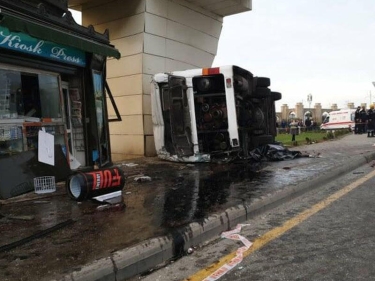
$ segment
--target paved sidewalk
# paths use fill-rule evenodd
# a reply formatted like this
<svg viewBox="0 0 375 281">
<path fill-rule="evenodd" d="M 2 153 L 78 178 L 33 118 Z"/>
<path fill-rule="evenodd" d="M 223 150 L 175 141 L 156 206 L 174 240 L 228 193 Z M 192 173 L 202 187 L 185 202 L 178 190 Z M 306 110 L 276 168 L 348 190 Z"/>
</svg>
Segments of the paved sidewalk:
<svg viewBox="0 0 375 281">
<path fill-rule="evenodd" d="M 369 138 L 365 135 L 356 135 L 352 134 L 339 139 L 310 145 L 294 147 L 289 150 L 297 150 L 311 157 L 302 157 L 297 159 L 270 163 L 271 164 L 264 169 L 272 174 L 272 180 L 266 185 L 273 185 L 272 190 L 265 188 L 266 192 L 242 204 L 229 208 L 224 212 L 207 217 L 203 223 L 192 223 L 170 235 L 158 237 L 144 241 L 132 247 L 117 251 L 107 258 L 100 259 L 64 276 L 61 280 L 118 280 L 124 280 L 153 268 L 171 259 L 175 255 L 183 252 L 193 246 L 218 237 L 220 233 L 233 227 L 238 223 L 246 221 L 250 217 L 274 205 L 284 202 L 293 197 L 327 182 L 375 159 L 375 138 Z"/>
</svg>

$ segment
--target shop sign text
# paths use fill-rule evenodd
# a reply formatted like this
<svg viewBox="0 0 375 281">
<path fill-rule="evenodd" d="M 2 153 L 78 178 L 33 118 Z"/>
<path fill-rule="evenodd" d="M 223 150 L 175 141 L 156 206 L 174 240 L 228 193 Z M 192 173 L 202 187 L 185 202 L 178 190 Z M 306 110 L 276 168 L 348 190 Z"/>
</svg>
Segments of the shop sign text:
<svg viewBox="0 0 375 281">
<path fill-rule="evenodd" d="M 7 28 L 0 26 L 0 47 L 22 52 L 47 58 L 67 63 L 81 66 L 85 66 L 85 54 L 83 51 L 73 48 L 60 45 L 47 41 L 37 39 L 23 33 L 14 32 L 10 32 Z"/>
</svg>

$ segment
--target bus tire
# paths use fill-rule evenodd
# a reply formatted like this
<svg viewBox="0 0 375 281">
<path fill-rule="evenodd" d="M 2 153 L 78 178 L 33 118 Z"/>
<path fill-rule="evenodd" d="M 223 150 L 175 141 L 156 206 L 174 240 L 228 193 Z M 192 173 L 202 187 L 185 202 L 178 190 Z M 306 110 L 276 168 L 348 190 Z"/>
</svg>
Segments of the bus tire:
<svg viewBox="0 0 375 281">
<path fill-rule="evenodd" d="M 269 87 L 271 85 L 270 78 L 264 77 L 256 77 L 256 87 Z"/>
<path fill-rule="evenodd" d="M 282 94 L 278 92 L 271 92 L 271 94 L 273 97 L 274 101 L 281 100 L 282 96 Z"/>
<path fill-rule="evenodd" d="M 271 90 L 269 88 L 265 87 L 257 87 L 254 92 L 254 96 L 258 98 L 266 98 L 271 96 Z"/>
</svg>

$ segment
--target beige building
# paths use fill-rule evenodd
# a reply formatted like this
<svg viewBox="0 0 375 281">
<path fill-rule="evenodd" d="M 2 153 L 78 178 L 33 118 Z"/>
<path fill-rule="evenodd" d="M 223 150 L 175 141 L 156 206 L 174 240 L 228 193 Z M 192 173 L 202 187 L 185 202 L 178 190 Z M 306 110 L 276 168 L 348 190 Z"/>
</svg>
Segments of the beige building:
<svg viewBox="0 0 375 281">
<path fill-rule="evenodd" d="M 303 103 L 299 102 L 300 103 L 296 103 L 295 107 L 290 107 L 286 104 L 282 104 L 280 111 L 276 113 L 278 121 L 279 122 L 282 120 L 286 120 L 294 119 L 305 120 L 308 114 L 313 120 L 319 124 L 322 122 L 322 118 L 328 113 L 332 111 L 339 110 L 337 104 L 332 104 L 330 108 L 322 108 L 321 103 L 315 103 L 314 107 L 308 108 L 304 107 Z M 347 108 L 355 109 L 354 103 L 350 102 L 347 104 Z M 364 106 L 366 109 L 366 103 L 362 103 L 358 106 Z"/>
<path fill-rule="evenodd" d="M 122 118 L 122 122 L 112 122 L 110 126 L 112 157 L 113 161 L 118 161 L 137 156 L 155 156 L 150 100 L 150 84 L 152 75 L 156 73 L 205 67 L 211 66 L 215 57 L 225 16 L 231 15 L 251 10 L 252 4 L 251 0 L 224 0 L 220 1 L 210 0 L 112 0 L 69 0 L 69 7 L 82 12 L 82 26 L 93 25 L 96 31 L 103 32 L 108 28 L 111 42 L 121 53 L 121 59 L 108 59 L 107 79 Z M 109 108 L 109 118 L 116 117 L 113 108 Z"/>
</svg>

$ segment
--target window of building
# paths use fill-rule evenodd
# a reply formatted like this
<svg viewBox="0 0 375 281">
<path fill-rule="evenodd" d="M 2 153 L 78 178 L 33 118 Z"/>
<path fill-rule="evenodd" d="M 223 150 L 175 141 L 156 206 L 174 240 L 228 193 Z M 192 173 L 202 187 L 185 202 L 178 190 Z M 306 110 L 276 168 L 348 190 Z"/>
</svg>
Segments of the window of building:
<svg viewBox="0 0 375 281">
<path fill-rule="evenodd" d="M 62 118 L 59 83 L 59 76 L 55 74 L 35 72 L 31 70 L 21 69 L 13 69 L 9 67 L 0 65 L 0 119 L 22 118 L 27 117 L 34 117 L 36 121 L 41 120 L 44 118 Z"/>
</svg>

